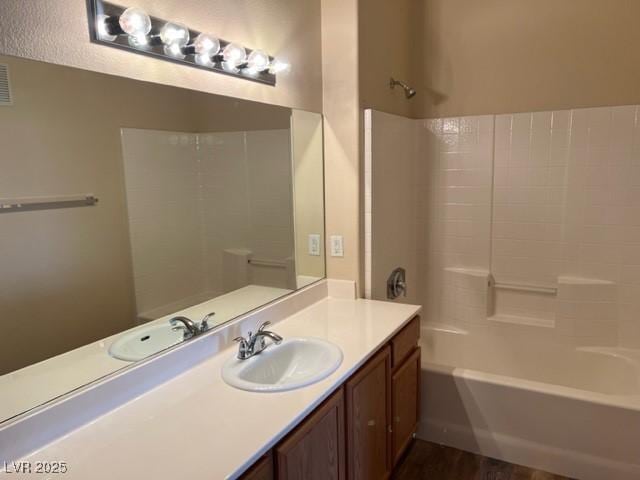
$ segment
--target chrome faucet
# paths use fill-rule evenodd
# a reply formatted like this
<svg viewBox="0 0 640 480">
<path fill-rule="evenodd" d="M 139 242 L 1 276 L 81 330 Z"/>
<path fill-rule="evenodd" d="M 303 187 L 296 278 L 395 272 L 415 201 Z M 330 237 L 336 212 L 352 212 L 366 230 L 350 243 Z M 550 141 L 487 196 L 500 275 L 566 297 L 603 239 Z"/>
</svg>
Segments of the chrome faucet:
<svg viewBox="0 0 640 480">
<path fill-rule="evenodd" d="M 200 324 L 197 324 L 187 317 L 179 316 L 171 318 L 169 322 L 173 331 L 183 330 L 183 340 L 185 340 L 201 334 L 207 331 L 209 327 L 208 320 L 215 315 L 215 312 L 211 312 L 204 317 Z"/>
<path fill-rule="evenodd" d="M 271 331 L 265 330 L 265 328 L 271 325 L 271 322 L 267 321 L 260 325 L 256 333 L 249 332 L 247 338 L 240 336 L 233 340 L 239 343 L 239 349 L 237 358 L 241 360 L 245 360 L 260 353 L 267 347 L 266 338 L 270 338 L 275 344 L 279 344 L 284 340 L 281 336 Z"/>
</svg>

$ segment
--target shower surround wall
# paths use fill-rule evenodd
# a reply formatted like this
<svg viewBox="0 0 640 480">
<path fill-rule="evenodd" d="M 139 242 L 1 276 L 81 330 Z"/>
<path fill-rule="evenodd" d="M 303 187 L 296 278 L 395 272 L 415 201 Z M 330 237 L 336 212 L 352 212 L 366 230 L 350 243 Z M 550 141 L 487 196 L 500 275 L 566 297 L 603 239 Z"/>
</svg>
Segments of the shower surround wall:
<svg viewBox="0 0 640 480">
<path fill-rule="evenodd" d="M 395 180 L 409 186 L 401 205 L 414 204 L 410 231 L 403 234 L 414 237 L 397 248 L 408 271 L 411 299 L 424 305 L 424 323 L 472 333 L 509 335 L 571 345 L 592 345 L 640 348 L 640 129 L 637 106 L 626 106 L 506 115 L 414 120 L 369 110 L 365 112 L 365 216 L 365 280 L 368 296 L 382 299 L 387 272 L 398 258 L 384 254 L 390 241 L 381 233 L 397 226 L 386 224 L 393 215 L 380 215 L 393 199 L 393 192 L 383 186 Z"/>
<path fill-rule="evenodd" d="M 588 480 L 640 478 L 638 454 L 640 410 L 640 126 L 637 106 L 426 120 L 412 120 L 367 110 L 365 117 L 365 230 L 367 291 L 374 298 L 385 298 L 385 282 L 391 266 L 407 267 L 409 294 L 405 300 L 422 304 L 422 417 L 417 431 L 420 438 L 570 477 Z"/>
</svg>

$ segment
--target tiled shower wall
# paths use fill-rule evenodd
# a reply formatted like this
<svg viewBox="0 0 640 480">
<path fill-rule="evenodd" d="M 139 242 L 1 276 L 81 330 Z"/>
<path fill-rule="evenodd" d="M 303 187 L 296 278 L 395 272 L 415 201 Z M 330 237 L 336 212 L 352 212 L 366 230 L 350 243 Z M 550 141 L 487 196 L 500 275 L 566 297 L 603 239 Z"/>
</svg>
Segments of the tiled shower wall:
<svg viewBox="0 0 640 480">
<path fill-rule="evenodd" d="M 290 130 L 274 130 L 204 133 L 199 134 L 135 129 L 122 129 L 122 141 L 137 312 L 142 319 L 148 320 L 206 300 L 226 292 L 223 276 L 223 251 L 229 249 L 247 249 L 255 258 L 283 261 L 293 256 L 294 247 L 291 187 Z M 266 267 L 251 269 L 249 281 L 254 284 L 287 288 L 288 277 L 285 269 Z"/>
<path fill-rule="evenodd" d="M 416 161 L 422 166 L 420 177 L 424 189 L 419 196 L 421 200 L 418 218 L 419 244 L 419 276 L 422 280 L 418 286 L 428 321 L 451 325 L 465 325 L 471 322 L 479 322 L 486 317 L 487 304 L 486 273 L 490 268 L 490 248 L 492 181 L 492 167 L 494 120 L 491 116 L 429 120 L 422 122 L 417 133 L 423 140 Z"/>
<path fill-rule="evenodd" d="M 410 161 L 415 163 L 417 207 L 417 256 L 416 273 L 419 302 L 425 306 L 425 320 L 465 330 L 512 331 L 525 335 L 539 335 L 551 340 L 579 344 L 619 345 L 640 348 L 640 124 L 636 105 L 564 111 L 413 121 L 416 149 Z M 375 145 L 383 144 L 386 151 L 393 150 L 394 136 L 388 135 L 389 123 L 407 123 L 407 119 L 371 111 L 371 137 L 375 139 L 370 157 L 373 182 L 378 164 L 402 160 L 385 155 Z M 492 288 L 491 282 L 557 289 L 555 294 Z M 372 224 L 385 221 L 376 215 L 376 192 L 372 190 Z M 373 240 L 371 249 L 374 266 L 378 253 Z"/>
<path fill-rule="evenodd" d="M 235 248 L 248 249 L 256 259 L 271 260 L 285 262 L 294 258 L 292 176 L 290 130 L 278 129 L 241 132 L 223 132 L 199 134 L 199 155 L 202 171 L 202 185 L 208 252 L 207 259 L 210 275 L 210 284 L 222 291 L 224 283 L 221 250 Z M 290 288 L 287 270 L 269 267 L 251 267 L 251 283 L 282 288 Z"/>
</svg>

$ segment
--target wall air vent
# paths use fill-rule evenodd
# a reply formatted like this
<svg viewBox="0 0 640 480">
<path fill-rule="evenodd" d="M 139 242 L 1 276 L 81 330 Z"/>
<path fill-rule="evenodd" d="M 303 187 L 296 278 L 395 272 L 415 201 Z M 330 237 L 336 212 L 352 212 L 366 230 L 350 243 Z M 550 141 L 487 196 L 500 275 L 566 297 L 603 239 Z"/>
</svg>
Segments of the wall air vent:
<svg viewBox="0 0 640 480">
<path fill-rule="evenodd" d="M 12 99 L 10 83 L 9 78 L 9 69 L 8 65 L 4 64 L 0 64 L 0 106 L 12 105 Z"/>
</svg>

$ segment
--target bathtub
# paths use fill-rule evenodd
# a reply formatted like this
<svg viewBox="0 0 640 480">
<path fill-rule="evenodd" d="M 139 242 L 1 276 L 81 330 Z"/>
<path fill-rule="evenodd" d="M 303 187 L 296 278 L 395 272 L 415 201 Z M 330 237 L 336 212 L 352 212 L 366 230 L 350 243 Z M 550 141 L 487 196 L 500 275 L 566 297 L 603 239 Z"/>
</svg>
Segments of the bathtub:
<svg viewBox="0 0 640 480">
<path fill-rule="evenodd" d="M 605 347 L 574 347 L 557 343 L 541 342 L 531 338 L 513 338 L 492 334 L 472 334 L 460 329 L 444 326 L 423 326 L 421 339 L 422 353 L 422 418 L 417 432 L 420 438 L 495 458 L 583 480 L 640 480 L 640 351 Z"/>
</svg>

